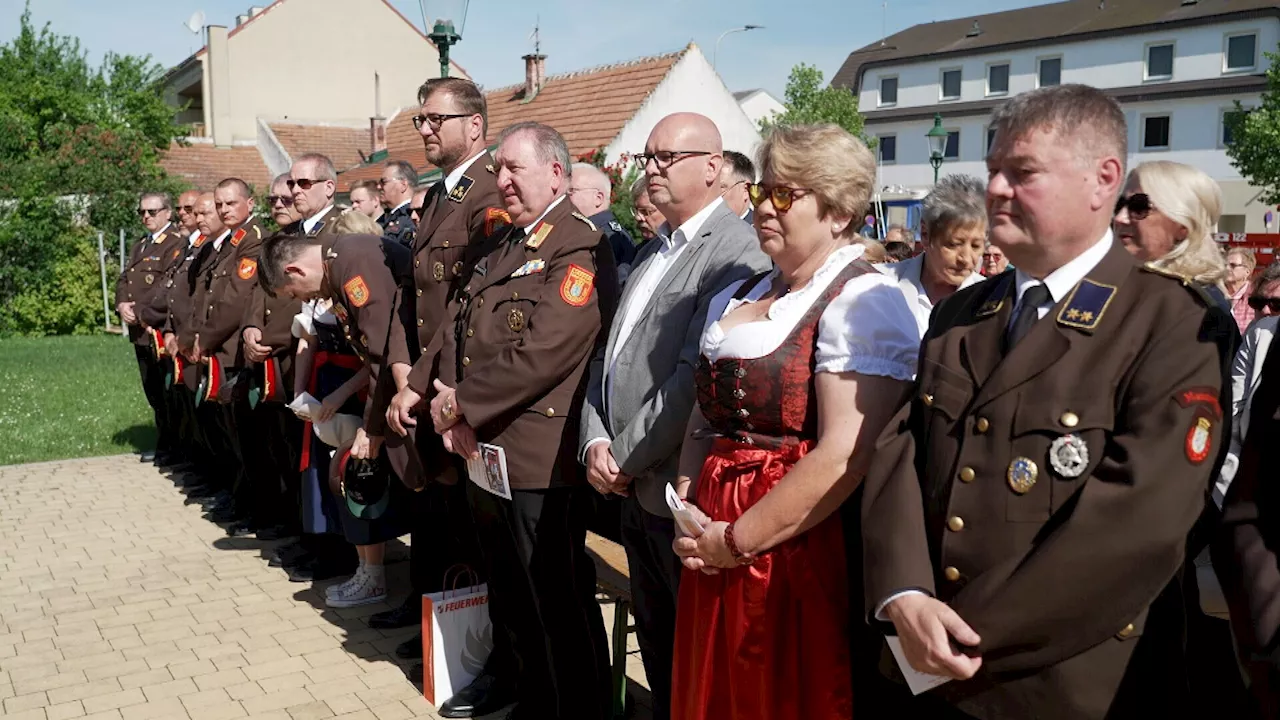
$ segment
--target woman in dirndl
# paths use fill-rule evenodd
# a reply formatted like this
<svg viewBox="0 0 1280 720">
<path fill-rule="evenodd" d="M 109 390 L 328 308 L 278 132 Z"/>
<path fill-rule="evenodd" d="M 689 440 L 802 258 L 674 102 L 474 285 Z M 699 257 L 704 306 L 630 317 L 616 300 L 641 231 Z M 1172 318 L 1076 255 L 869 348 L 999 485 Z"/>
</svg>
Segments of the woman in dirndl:
<svg viewBox="0 0 1280 720">
<path fill-rule="evenodd" d="M 711 301 L 695 373 L 698 401 L 690 420 L 676 488 L 702 526 L 702 533 L 679 534 L 673 546 L 685 566 L 679 590 L 671 715 L 682 720 L 851 718 L 854 711 L 854 622 L 862 626 L 860 573 L 850 574 L 845 552 L 857 546 L 857 526 L 838 511 L 860 485 L 878 434 L 905 398 L 915 373 L 920 336 L 914 318 L 895 282 L 866 263 L 855 233 L 868 206 L 875 175 L 875 159 L 863 143 L 835 125 L 776 127 L 760 148 L 761 182 L 749 187 L 761 249 L 775 261 L 773 271 L 731 285 Z"/>
</svg>

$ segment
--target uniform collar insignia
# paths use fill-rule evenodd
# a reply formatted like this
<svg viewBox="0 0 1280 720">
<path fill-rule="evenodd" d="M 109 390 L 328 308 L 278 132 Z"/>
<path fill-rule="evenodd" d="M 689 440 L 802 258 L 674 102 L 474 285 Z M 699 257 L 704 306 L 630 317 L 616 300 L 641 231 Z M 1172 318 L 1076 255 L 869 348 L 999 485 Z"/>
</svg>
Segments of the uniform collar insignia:
<svg viewBox="0 0 1280 720">
<path fill-rule="evenodd" d="M 550 223 L 543 221 L 538 224 L 531 233 L 524 245 L 528 248 L 534 250 L 538 249 L 552 230 L 554 226 Z"/>
<path fill-rule="evenodd" d="M 325 220 L 319 220 L 315 225 L 311 230 L 311 231 L 307 233 L 307 237 L 316 237 L 322 231 L 326 224 Z"/>
<path fill-rule="evenodd" d="M 1100 322 L 1116 291 L 1116 286 L 1101 283 L 1085 278 L 1072 290 L 1057 317 L 1058 324 L 1086 331 L 1092 332 Z"/>
<path fill-rule="evenodd" d="M 453 202 L 462 203 L 475 181 L 471 178 L 464 174 L 460 179 L 456 186 L 448 194 L 448 199 Z"/>
<path fill-rule="evenodd" d="M 487 172 L 491 173 L 492 174 L 496 174 L 495 168 L 493 164 L 487 164 L 485 168 Z"/>
<path fill-rule="evenodd" d="M 163 243 L 167 236 L 167 232 L 162 231 L 153 238 L 152 242 L 155 244 L 159 244 Z"/>
<path fill-rule="evenodd" d="M 1013 272 L 1007 271 L 996 278 L 993 287 L 986 300 L 976 309 L 975 316 L 981 318 L 993 315 L 1001 309 L 1008 295 L 1012 282 Z"/>
<path fill-rule="evenodd" d="M 242 240 L 246 237 L 247 233 L 243 226 L 235 231 L 231 238 L 231 243 L 233 247 L 238 247 Z"/>
<path fill-rule="evenodd" d="M 538 258 L 525 263 L 510 275 L 511 278 L 521 277 L 542 272 L 545 268 L 545 260 Z"/>
</svg>

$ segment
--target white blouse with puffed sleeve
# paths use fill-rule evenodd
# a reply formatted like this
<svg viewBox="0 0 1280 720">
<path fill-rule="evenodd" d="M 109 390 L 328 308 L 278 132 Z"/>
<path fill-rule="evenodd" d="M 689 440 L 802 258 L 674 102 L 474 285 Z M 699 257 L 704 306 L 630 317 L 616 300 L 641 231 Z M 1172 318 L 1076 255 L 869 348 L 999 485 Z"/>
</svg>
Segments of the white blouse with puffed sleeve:
<svg viewBox="0 0 1280 720">
<path fill-rule="evenodd" d="M 909 381 L 915 377 L 921 339 L 916 321 L 895 280 L 878 272 L 871 272 L 851 279 L 823 312 L 819 321 L 816 355 L 817 372 L 854 372 Z M 777 268 L 764 280 L 758 283 L 740 300 L 732 299 L 745 281 L 735 282 L 714 297 L 709 308 L 707 324 L 701 340 L 701 352 L 708 360 L 761 358 L 777 350 L 807 312 L 844 268 L 862 256 L 864 249 L 862 245 L 849 245 L 832 253 L 805 287 L 792 290 L 771 305 L 765 319 L 732 327 L 727 333 L 721 329 L 719 320 L 741 305 L 758 301 L 781 275 Z"/>
</svg>

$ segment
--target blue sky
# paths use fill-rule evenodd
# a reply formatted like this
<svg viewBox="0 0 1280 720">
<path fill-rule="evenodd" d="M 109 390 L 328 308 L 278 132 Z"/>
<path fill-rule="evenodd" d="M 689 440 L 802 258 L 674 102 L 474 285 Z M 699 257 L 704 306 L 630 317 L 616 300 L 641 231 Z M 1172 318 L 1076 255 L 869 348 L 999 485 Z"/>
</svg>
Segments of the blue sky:
<svg viewBox="0 0 1280 720">
<path fill-rule="evenodd" d="M 747 24 L 764 25 L 766 29 L 730 35 L 720 44 L 717 66 L 732 91 L 762 87 L 781 98 L 790 69 L 801 61 L 818 67 L 829 81 L 850 51 L 881 38 L 885 17 L 890 34 L 913 24 L 1042 4 L 1047 0 L 890 0 L 885 14 L 881 0 L 471 0 L 462 43 L 455 48 L 454 57 L 476 81 L 491 88 L 523 81 L 522 55 L 533 50 L 528 35 L 540 17 L 542 45 L 550 75 L 676 50 L 694 40 L 710 59 L 718 36 L 725 30 Z M 205 11 L 208 23 L 233 26 L 235 16 L 253 4 L 268 5 L 270 0 L 31 0 L 33 19 L 40 25 L 50 21 L 56 33 L 77 36 L 96 63 L 106 51 L 151 55 L 160 65 L 174 66 L 200 45 L 181 24 L 196 10 Z M 0 42 L 14 37 L 25 0 L 0 0 Z M 421 26 L 422 12 L 418 0 L 390 0 L 408 19 Z"/>
</svg>

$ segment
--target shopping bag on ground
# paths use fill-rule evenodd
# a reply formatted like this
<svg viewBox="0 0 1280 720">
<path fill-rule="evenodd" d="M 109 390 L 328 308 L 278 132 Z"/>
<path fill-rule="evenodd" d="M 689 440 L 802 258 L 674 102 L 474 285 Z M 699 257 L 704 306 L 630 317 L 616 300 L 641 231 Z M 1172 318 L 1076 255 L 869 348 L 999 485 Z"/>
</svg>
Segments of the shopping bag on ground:
<svg viewBox="0 0 1280 720">
<path fill-rule="evenodd" d="M 489 615 L 487 585 L 478 583 L 474 573 L 468 569 L 456 572 L 452 568 L 446 575 L 446 591 L 422 595 L 422 621 L 424 672 L 423 676 L 424 698 L 437 707 L 473 681 L 482 671 L 493 646 L 493 631 Z"/>
</svg>

